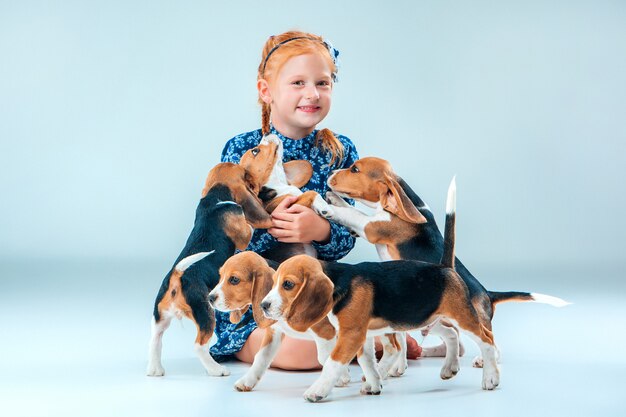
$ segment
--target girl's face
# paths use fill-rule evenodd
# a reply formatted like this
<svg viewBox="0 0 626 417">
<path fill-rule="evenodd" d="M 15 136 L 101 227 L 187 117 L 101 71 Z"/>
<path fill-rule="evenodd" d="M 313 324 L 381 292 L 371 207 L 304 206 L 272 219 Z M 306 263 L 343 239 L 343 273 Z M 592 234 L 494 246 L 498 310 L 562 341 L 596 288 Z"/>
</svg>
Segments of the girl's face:
<svg viewBox="0 0 626 417">
<path fill-rule="evenodd" d="M 332 87 L 331 69 L 323 58 L 315 53 L 291 57 L 283 66 L 272 83 L 268 84 L 266 80 L 259 80 L 258 86 L 260 97 L 271 106 L 271 119 L 274 126 L 280 133 L 294 139 L 299 139 L 305 137 L 315 129 L 316 125 L 324 119 L 330 110 Z"/>
</svg>

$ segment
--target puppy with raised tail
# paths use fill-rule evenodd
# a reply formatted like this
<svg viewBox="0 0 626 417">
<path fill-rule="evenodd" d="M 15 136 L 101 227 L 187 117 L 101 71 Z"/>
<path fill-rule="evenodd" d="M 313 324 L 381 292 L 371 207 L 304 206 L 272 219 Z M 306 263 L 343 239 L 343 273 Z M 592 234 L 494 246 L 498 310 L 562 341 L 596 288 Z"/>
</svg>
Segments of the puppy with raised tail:
<svg viewBox="0 0 626 417">
<path fill-rule="evenodd" d="M 374 157 L 366 157 L 357 161 L 349 168 L 335 171 L 328 179 L 328 184 L 333 192 L 328 192 L 326 198 L 333 204 L 319 210 L 320 214 L 330 220 L 346 226 L 375 246 L 381 260 L 416 260 L 434 263 L 439 262 L 444 251 L 444 239 L 429 207 L 393 169 L 388 161 Z M 455 260 L 456 270 L 467 286 L 470 299 L 478 314 L 482 315 L 485 320 L 492 320 L 496 304 L 508 301 L 528 301 L 528 293 L 487 291 L 482 285 L 463 264 L 457 257 Z M 353 199 L 375 210 L 373 214 L 366 214 L 355 208 L 346 204 L 340 196 Z M 423 349 L 422 356 L 445 356 L 446 351 L 445 344 Z M 439 325 L 424 331 L 438 334 L 441 329 Z M 474 366 L 482 367 L 482 359 L 478 356 L 474 361 Z M 461 344 L 461 355 L 464 348 Z"/>
<path fill-rule="evenodd" d="M 338 341 L 326 362 L 320 377 L 304 394 L 306 401 L 317 402 L 327 397 L 338 377 L 359 350 L 371 363 L 373 356 L 371 345 L 364 344 L 370 337 L 378 334 L 426 328 L 443 319 L 453 323 L 468 334 L 480 347 L 484 361 L 482 384 L 483 389 L 492 390 L 498 386 L 500 379 L 493 333 L 490 319 L 479 313 L 473 304 L 466 284 L 455 270 L 454 241 L 455 206 L 456 194 L 453 182 L 448 195 L 445 235 L 441 259 L 437 264 L 413 261 L 366 262 L 354 265 L 324 262 L 303 255 L 289 259 L 280 265 L 274 277 L 274 285 L 261 304 L 264 314 L 271 319 L 284 319 L 292 328 L 307 329 L 312 322 L 303 318 L 328 316 L 338 330 Z M 455 331 L 451 329 L 447 347 L 447 353 L 441 377 L 451 377 L 458 372 L 458 339 L 454 338 Z M 366 373 L 361 392 L 378 394 L 381 389 L 380 378 L 376 373 Z M 526 293 L 528 300 L 564 306 L 564 301 L 554 297 Z M 303 296 L 315 302 L 305 316 L 293 301 Z"/>
</svg>

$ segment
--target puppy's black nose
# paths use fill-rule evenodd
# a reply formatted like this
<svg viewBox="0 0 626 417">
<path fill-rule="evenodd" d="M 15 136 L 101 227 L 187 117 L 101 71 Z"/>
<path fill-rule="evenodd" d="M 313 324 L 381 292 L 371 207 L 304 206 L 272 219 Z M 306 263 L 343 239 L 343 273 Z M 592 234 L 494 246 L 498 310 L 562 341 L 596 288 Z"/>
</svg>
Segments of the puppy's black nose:
<svg viewBox="0 0 626 417">
<path fill-rule="evenodd" d="M 263 301 L 260 305 L 263 311 L 267 311 L 270 307 L 271 306 L 271 302 L 265 301 Z"/>
<path fill-rule="evenodd" d="M 208 302 L 213 306 L 217 298 L 217 295 L 215 294 L 209 294 L 208 298 Z"/>
</svg>

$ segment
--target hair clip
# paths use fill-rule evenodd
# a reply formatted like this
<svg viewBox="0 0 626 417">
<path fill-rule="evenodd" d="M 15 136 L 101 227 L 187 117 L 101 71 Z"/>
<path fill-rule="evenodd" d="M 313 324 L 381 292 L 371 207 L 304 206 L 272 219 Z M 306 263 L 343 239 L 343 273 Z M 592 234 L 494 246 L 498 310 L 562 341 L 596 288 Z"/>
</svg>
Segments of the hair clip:
<svg viewBox="0 0 626 417">
<path fill-rule="evenodd" d="M 340 52 L 336 49 L 335 49 L 330 41 L 326 40 L 322 41 L 327 48 L 332 59 L 336 69 L 332 74 L 333 83 L 334 82 L 338 82 L 338 78 L 337 73 L 340 67 L 339 62 L 339 56 Z"/>
</svg>

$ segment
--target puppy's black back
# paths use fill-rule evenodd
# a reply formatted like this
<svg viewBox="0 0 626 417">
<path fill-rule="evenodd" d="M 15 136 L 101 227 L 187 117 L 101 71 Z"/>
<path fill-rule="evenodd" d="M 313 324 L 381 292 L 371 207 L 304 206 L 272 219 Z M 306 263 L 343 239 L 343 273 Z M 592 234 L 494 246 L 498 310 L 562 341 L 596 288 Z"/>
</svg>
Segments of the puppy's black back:
<svg viewBox="0 0 626 417">
<path fill-rule="evenodd" d="M 183 249 L 164 279 L 156 298 L 153 313 L 156 322 L 160 321 L 159 304 L 170 288 L 170 281 L 176 265 L 183 259 L 194 254 L 213 251 L 213 253 L 188 267 L 182 274 L 180 287 L 186 302 L 192 310 L 193 316 L 200 328 L 212 327 L 214 323 L 214 317 L 212 309 L 206 301 L 207 294 L 216 286 L 219 280 L 218 270 L 227 259 L 235 253 L 235 243 L 225 234 L 226 222 L 226 214 L 233 213 L 243 215 L 242 207 L 228 203 L 234 200 L 228 187 L 221 185 L 215 185 L 200 201 L 197 207 L 193 228 Z"/>
<path fill-rule="evenodd" d="M 429 318 L 438 308 L 452 270 L 439 265 L 416 261 L 407 261 L 402 260 L 385 262 L 365 262 L 353 265 L 341 263 L 322 263 L 324 271 L 335 285 L 333 296 L 335 303 L 332 313 L 337 314 L 351 301 L 353 295 L 352 291 L 355 285 L 372 286 L 374 294 L 372 316 L 380 318 L 399 325 L 405 324 L 408 326 L 420 324 Z"/>
</svg>

